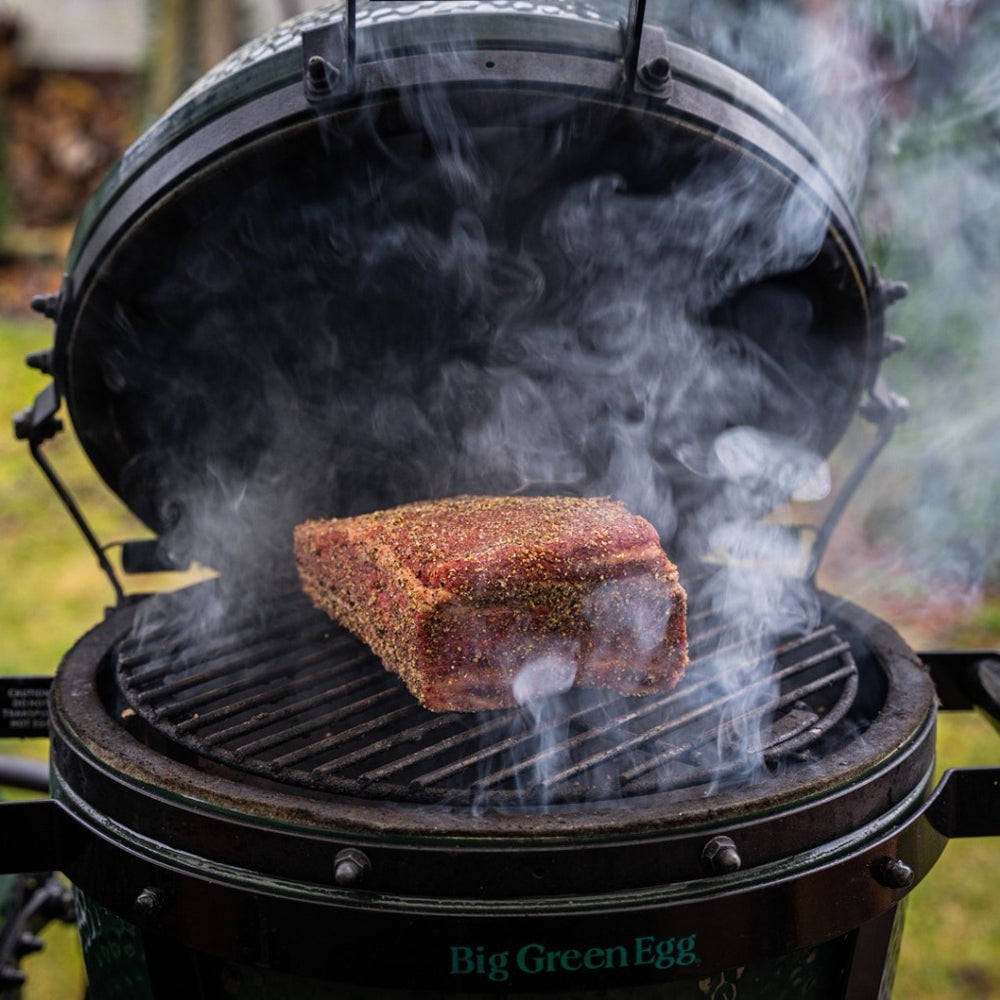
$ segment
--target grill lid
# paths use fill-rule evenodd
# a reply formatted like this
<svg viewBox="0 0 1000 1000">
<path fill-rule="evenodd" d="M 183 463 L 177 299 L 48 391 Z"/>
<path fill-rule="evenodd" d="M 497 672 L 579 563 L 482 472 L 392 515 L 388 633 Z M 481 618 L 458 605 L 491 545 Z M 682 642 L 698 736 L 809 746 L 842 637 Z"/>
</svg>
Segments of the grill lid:
<svg viewBox="0 0 1000 1000">
<path fill-rule="evenodd" d="M 91 202 L 77 230 L 57 311 L 55 370 L 81 442 L 105 481 L 160 535 L 169 554 L 225 567 L 247 552 L 286 560 L 291 525 L 305 517 L 354 513 L 419 498 L 465 492 L 614 493 L 653 522 L 678 555 L 702 552 L 716 523 L 760 515 L 787 499 L 836 443 L 875 376 L 881 349 L 881 302 L 862 252 L 856 226 L 812 136 L 787 110 L 746 80 L 647 27 L 637 43 L 638 71 L 630 80 L 620 25 L 585 8 L 498 3 L 380 5 L 359 11 L 356 28 L 345 37 L 341 9 L 309 14 L 237 54 L 189 93 L 128 151 Z"/>
</svg>

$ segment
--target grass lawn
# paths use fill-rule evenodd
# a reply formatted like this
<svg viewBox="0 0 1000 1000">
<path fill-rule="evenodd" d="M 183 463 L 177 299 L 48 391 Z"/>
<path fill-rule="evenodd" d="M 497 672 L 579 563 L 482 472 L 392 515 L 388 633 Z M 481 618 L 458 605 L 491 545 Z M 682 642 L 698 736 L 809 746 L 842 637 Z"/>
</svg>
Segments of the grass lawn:
<svg viewBox="0 0 1000 1000">
<path fill-rule="evenodd" d="M 0 672 L 50 674 L 69 645 L 101 617 L 114 595 L 82 538 L 28 455 L 26 445 L 0 434 L 0 612 Z M 1000 910 L 996 897 L 1000 844 L 995 840 L 952 842 L 928 878 L 912 892 L 894 996 L 900 1000 L 969 1000 L 1000 996 Z M 90 469 L 68 433 L 48 445 L 46 450 L 92 521 L 102 541 L 138 536 L 143 530 L 118 505 Z M 22 364 L 25 353 L 48 346 L 52 332 L 47 324 L 25 321 L 0 321 L 0 400 L 8 416 L 27 405 L 46 380 Z M 30 979 L 23 1000 L 74 1000 L 83 996 L 83 972 L 73 928 L 57 927 L 47 932 L 47 949 L 24 962 Z M 984 765 L 1000 763 L 1000 738 L 982 718 L 963 713 L 942 718 L 938 748 L 943 766 Z M 966 610 L 961 629 L 931 627 L 916 613 L 901 630 L 914 645 L 929 643 L 996 646 L 1000 640 L 999 602 Z M 46 748 L 43 742 L 0 741 L 0 753 L 25 752 L 44 757 Z M 877 585 L 859 598 L 833 581 L 824 584 L 878 612 Z"/>
</svg>

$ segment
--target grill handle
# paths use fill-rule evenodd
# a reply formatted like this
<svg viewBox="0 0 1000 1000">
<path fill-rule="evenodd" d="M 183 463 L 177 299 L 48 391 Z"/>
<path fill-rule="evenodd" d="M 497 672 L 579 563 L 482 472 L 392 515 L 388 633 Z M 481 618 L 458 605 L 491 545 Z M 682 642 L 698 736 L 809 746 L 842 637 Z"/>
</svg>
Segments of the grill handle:
<svg viewBox="0 0 1000 1000">
<path fill-rule="evenodd" d="M 1000 767 L 976 767 L 947 770 L 943 776 L 926 807 L 926 815 L 932 826 L 947 838 L 987 836 L 1000 836 Z M 945 650 L 927 651 L 919 654 L 931 675 L 943 709 L 968 711 L 978 707 L 1000 733 L 1000 651 L 983 649 L 964 651 Z"/>
<path fill-rule="evenodd" d="M 4 786 L 28 791 L 45 793 L 49 790 L 50 782 L 49 768 L 47 762 L 33 759 L 9 755 L 0 755 L 0 786 Z"/>
<path fill-rule="evenodd" d="M 72 860 L 84 842 L 82 829 L 68 814 L 60 803 L 50 797 L 0 803 L 0 825 L 3 846 L 0 852 L 0 874 L 15 874 L 37 872 L 64 871 L 72 867 Z"/>
<path fill-rule="evenodd" d="M 940 650 L 923 652 L 918 655 L 928 668 L 941 702 L 941 707 L 947 710 L 968 710 L 978 708 L 985 712 L 991 723 L 1000 731 L 1000 650 L 981 649 L 965 651 Z"/>
</svg>

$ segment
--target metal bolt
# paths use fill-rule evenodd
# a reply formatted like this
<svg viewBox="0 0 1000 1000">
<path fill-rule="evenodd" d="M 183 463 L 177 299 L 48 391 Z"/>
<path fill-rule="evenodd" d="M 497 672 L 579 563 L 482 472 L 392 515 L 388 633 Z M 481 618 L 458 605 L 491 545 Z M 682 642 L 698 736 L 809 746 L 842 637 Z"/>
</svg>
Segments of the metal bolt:
<svg viewBox="0 0 1000 1000">
<path fill-rule="evenodd" d="M 906 297 L 909 293 L 909 287 L 906 282 L 898 281 L 894 281 L 882 279 L 878 285 L 878 291 L 881 298 L 883 307 L 888 307 Z"/>
<path fill-rule="evenodd" d="M 26 979 L 26 974 L 21 970 L 15 967 L 6 965 L 0 966 L 0 993 L 19 989 L 24 983 Z"/>
<path fill-rule="evenodd" d="M 33 311 L 37 312 L 49 319 L 55 319 L 58 313 L 61 298 L 59 293 L 51 293 L 53 294 L 37 295 L 30 300 L 30 305 Z"/>
<path fill-rule="evenodd" d="M 884 334 L 881 346 L 881 354 L 884 359 L 904 349 L 906 345 L 906 341 L 903 337 L 893 334 Z"/>
<path fill-rule="evenodd" d="M 339 852 L 334 859 L 334 877 L 336 884 L 345 887 L 356 887 L 362 884 L 367 878 L 371 870 L 371 863 L 368 857 L 360 850 L 353 848 L 348 848 Z"/>
<path fill-rule="evenodd" d="M 909 865 L 899 859 L 888 857 L 882 857 L 875 860 L 872 865 L 872 874 L 879 883 L 886 887 L 894 889 L 904 889 L 910 887 L 915 882 L 915 872 Z"/>
<path fill-rule="evenodd" d="M 144 921 L 148 921 L 161 913 L 166 905 L 166 895 L 163 890 L 153 887 L 145 887 L 138 895 L 134 903 L 134 911 L 137 918 Z"/>
<path fill-rule="evenodd" d="M 18 957 L 22 957 L 39 952 L 44 948 L 44 943 L 40 937 L 30 932 L 23 932 L 19 937 L 14 947 L 14 952 Z"/>
<path fill-rule="evenodd" d="M 25 362 L 27 366 L 48 375 L 53 375 L 53 349 L 44 349 L 37 351 L 28 353 L 25 358 Z"/>
<path fill-rule="evenodd" d="M 317 94 L 325 94 L 330 92 L 339 77 L 339 72 L 338 68 L 319 55 L 314 55 L 307 60 L 307 79 L 310 92 Z"/>
<path fill-rule="evenodd" d="M 663 91 L 671 84 L 672 70 L 671 63 L 667 57 L 661 55 L 650 59 L 639 68 L 638 75 L 641 82 L 651 90 Z"/>
<path fill-rule="evenodd" d="M 740 856 L 732 839 L 726 836 L 717 836 L 708 841 L 702 851 L 702 862 L 706 869 L 716 875 L 727 874 L 740 870 L 742 863 Z"/>
</svg>

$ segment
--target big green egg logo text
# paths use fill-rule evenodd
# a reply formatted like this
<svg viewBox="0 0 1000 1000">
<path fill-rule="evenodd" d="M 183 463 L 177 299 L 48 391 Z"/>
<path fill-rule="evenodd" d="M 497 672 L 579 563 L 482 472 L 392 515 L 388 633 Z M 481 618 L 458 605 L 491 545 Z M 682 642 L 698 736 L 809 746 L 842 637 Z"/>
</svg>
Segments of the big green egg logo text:
<svg viewBox="0 0 1000 1000">
<path fill-rule="evenodd" d="M 700 961 L 696 953 L 696 934 L 683 937 L 658 938 L 654 936 L 638 936 L 624 944 L 581 946 L 577 948 L 553 949 L 540 942 L 531 942 L 514 949 L 491 950 L 481 945 L 451 945 L 450 950 L 450 974 L 462 976 L 483 977 L 494 982 L 506 982 L 514 974 L 541 976 L 552 974 L 581 973 L 603 970 L 651 967 L 660 970 L 698 965 Z"/>
</svg>

